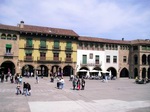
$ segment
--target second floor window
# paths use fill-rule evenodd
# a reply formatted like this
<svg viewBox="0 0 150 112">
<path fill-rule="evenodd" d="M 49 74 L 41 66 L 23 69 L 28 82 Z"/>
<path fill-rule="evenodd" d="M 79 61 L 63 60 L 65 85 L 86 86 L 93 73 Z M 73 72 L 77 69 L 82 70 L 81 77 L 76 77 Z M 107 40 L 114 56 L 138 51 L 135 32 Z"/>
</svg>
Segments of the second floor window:
<svg viewBox="0 0 150 112">
<path fill-rule="evenodd" d="M 59 40 L 54 40 L 54 48 L 59 48 Z"/>
<path fill-rule="evenodd" d="M 113 63 L 117 63 L 117 56 L 113 56 Z"/>
<path fill-rule="evenodd" d="M 93 59 L 93 53 L 90 53 L 89 58 L 92 59 Z"/>
<path fill-rule="evenodd" d="M 46 53 L 44 52 L 40 52 L 40 57 L 46 57 Z"/>
<path fill-rule="evenodd" d="M 108 54 L 106 57 L 106 63 L 110 63 L 110 56 Z"/>
<path fill-rule="evenodd" d="M 59 57 L 59 53 L 55 53 L 53 54 L 54 56 L 52 57 L 57 58 Z"/>
<path fill-rule="evenodd" d="M 95 63 L 98 64 L 99 64 L 99 55 L 96 55 L 95 58 Z"/>
<path fill-rule="evenodd" d="M 123 63 L 126 63 L 127 61 L 127 57 L 125 56 L 123 56 Z"/>
<path fill-rule="evenodd" d="M 12 45 L 10 44 L 6 44 L 6 53 L 11 53 L 11 51 Z"/>
<path fill-rule="evenodd" d="M 40 43 L 40 47 L 42 48 L 46 48 L 46 40 L 41 40 Z"/>
<path fill-rule="evenodd" d="M 32 47 L 32 39 L 27 39 L 26 44 L 28 47 Z"/>
</svg>

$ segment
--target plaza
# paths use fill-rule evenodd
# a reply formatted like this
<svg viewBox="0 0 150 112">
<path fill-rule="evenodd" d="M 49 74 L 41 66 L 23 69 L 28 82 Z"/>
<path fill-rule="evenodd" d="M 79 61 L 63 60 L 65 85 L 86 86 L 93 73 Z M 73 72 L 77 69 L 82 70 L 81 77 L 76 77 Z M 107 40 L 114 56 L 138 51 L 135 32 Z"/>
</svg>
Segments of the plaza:
<svg viewBox="0 0 150 112">
<path fill-rule="evenodd" d="M 65 83 L 65 85 L 63 89 L 57 89 L 56 86 L 56 78 L 54 82 L 55 83 L 51 83 L 49 77 L 40 78 L 39 83 L 39 84 L 34 83 L 36 82 L 36 81 L 35 77 L 29 78 L 25 78 L 24 76 L 23 81 L 28 82 L 31 84 L 32 95 L 30 96 L 18 95 L 14 94 L 16 93 L 16 84 L 12 84 L 9 82 L 0 83 L 0 112 L 149 112 L 150 108 L 150 94 L 149 96 L 150 88 L 150 83 L 146 84 L 136 84 L 134 83 L 134 79 L 122 78 L 114 80 L 110 80 L 106 83 L 105 83 L 100 80 L 86 80 L 85 90 L 72 90 L 72 83 L 73 82 L 69 81 L 69 77 L 64 77 Z"/>
</svg>

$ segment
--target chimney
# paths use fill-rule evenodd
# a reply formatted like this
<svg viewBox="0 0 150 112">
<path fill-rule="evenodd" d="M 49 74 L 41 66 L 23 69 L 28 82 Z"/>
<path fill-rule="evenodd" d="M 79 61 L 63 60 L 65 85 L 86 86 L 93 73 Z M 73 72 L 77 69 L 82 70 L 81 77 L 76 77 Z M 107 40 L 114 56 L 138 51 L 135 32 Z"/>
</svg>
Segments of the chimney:
<svg viewBox="0 0 150 112">
<path fill-rule="evenodd" d="M 20 28 L 24 28 L 24 21 L 20 21 L 20 26 L 19 24 Z"/>
<path fill-rule="evenodd" d="M 122 41 L 124 41 L 124 38 L 122 38 Z"/>
</svg>

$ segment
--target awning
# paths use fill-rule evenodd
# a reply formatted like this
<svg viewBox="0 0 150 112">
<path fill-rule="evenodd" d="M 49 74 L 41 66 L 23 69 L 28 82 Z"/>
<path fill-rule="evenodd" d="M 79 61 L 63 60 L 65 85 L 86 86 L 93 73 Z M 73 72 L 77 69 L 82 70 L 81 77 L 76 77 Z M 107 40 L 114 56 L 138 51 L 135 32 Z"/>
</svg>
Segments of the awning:
<svg viewBox="0 0 150 112">
<path fill-rule="evenodd" d="M 10 44 L 6 44 L 6 48 L 12 48 L 12 45 Z"/>
</svg>

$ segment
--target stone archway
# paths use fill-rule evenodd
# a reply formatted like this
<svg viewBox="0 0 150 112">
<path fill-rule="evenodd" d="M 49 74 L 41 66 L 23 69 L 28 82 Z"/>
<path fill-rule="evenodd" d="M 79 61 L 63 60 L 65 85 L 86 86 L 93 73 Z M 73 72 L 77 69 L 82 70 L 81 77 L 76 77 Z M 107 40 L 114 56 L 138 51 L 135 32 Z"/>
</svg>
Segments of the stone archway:
<svg viewBox="0 0 150 112">
<path fill-rule="evenodd" d="M 107 71 L 111 71 L 111 76 L 116 77 L 117 77 L 117 72 L 115 68 L 113 67 L 111 67 L 107 69 Z"/>
<path fill-rule="evenodd" d="M 29 75 L 30 77 L 33 72 L 33 75 L 32 76 L 34 76 L 34 68 L 32 65 L 24 65 L 22 68 L 22 74 L 20 75 L 24 76 L 28 76 Z"/>
<path fill-rule="evenodd" d="M 125 68 L 123 68 L 120 73 L 120 78 L 125 78 L 129 77 L 129 71 Z"/>
<path fill-rule="evenodd" d="M 9 71 L 13 76 L 16 72 L 15 70 L 15 68 L 16 70 L 15 65 L 13 62 L 9 61 L 6 61 L 2 63 L 1 66 L 1 72 L 4 72 L 4 74 L 8 74 Z"/>
<path fill-rule="evenodd" d="M 68 76 L 73 75 L 74 71 L 72 66 L 68 65 L 64 67 L 63 70 L 63 76 Z"/>
<path fill-rule="evenodd" d="M 147 73 L 148 75 L 147 76 L 149 80 L 150 78 L 150 68 L 149 66 Z"/>
<path fill-rule="evenodd" d="M 48 67 L 44 65 L 39 65 L 36 70 L 38 71 L 39 76 L 44 77 L 48 77 Z"/>
</svg>

